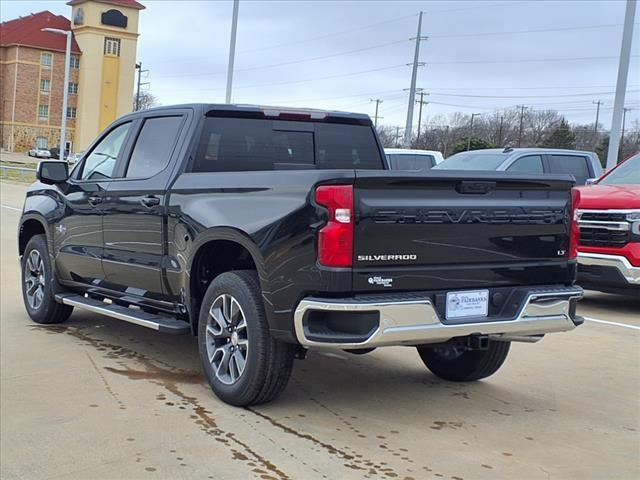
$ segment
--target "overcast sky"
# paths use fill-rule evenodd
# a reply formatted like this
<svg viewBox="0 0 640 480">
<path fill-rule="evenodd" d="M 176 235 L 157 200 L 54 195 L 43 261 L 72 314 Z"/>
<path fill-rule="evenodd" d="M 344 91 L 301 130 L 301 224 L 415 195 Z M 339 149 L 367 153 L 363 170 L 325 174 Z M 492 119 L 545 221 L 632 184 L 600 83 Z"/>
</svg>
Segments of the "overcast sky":
<svg viewBox="0 0 640 480">
<path fill-rule="evenodd" d="M 589 123 L 595 119 L 595 100 L 603 100 L 600 119 L 607 130 L 610 126 L 625 6 L 624 1 L 357 1 L 240 1 L 233 102 L 340 109 L 374 114 L 374 105 L 369 98 L 380 98 L 381 124 L 404 126 L 411 70 L 406 64 L 413 60 L 418 12 L 424 11 L 422 35 L 430 37 L 420 45 L 420 61 L 427 64 L 419 69 L 417 85 L 429 93 L 426 114 L 431 116 L 459 111 L 467 113 L 490 112 L 498 108 L 524 104 L 533 109 L 555 108 L 572 122 Z M 140 0 L 148 8 L 142 12 L 137 56 L 149 73 L 150 90 L 164 104 L 191 102 L 224 102 L 232 5 L 231 1 L 198 1 Z M 62 1 L 2 1 L 2 21 L 45 9 L 70 17 L 70 8 Z M 637 22 L 625 105 L 637 109 L 628 113 L 628 120 L 640 118 L 640 48 Z"/>
</svg>

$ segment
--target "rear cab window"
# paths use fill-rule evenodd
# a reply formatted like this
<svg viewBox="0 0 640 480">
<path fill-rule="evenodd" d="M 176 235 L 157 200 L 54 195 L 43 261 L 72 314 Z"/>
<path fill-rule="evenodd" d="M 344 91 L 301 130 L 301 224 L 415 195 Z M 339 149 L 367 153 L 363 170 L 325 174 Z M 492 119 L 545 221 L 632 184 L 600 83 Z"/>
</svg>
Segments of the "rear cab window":
<svg viewBox="0 0 640 480">
<path fill-rule="evenodd" d="M 297 121 L 225 117 L 206 117 L 190 172 L 226 172 L 313 169 L 384 169 L 384 163 L 373 130 L 370 126 L 327 122 Z"/>
<path fill-rule="evenodd" d="M 426 171 L 432 168 L 436 164 L 435 159 L 432 155 L 402 154 L 387 154 L 391 170 L 410 171 L 415 172 Z"/>
<path fill-rule="evenodd" d="M 559 154 L 553 154 L 548 156 L 549 168 L 551 173 L 572 174 L 575 178 L 577 184 L 584 185 L 587 179 L 591 177 L 588 160 L 585 156 L 581 155 Z"/>
<path fill-rule="evenodd" d="M 162 117 L 154 117 L 145 119 L 132 152 L 126 172 L 126 178 L 148 178 L 155 175 L 164 169 L 169 161 L 179 134 L 183 116 L 164 116 Z"/>
</svg>

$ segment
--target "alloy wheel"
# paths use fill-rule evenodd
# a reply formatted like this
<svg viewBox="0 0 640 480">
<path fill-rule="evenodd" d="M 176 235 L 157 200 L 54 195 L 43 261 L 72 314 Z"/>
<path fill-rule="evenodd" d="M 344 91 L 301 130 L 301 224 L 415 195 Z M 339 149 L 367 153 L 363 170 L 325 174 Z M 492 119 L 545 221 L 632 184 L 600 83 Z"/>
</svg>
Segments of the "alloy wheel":
<svg viewBox="0 0 640 480">
<path fill-rule="evenodd" d="M 237 300 L 229 294 L 222 294 L 215 299 L 209 311 L 206 329 L 206 343 L 208 358 L 219 381 L 228 385 L 236 383 L 242 375 L 245 369 L 249 349 L 247 323 L 243 310 Z"/>
<path fill-rule="evenodd" d="M 34 310 L 38 310 L 42 304 L 44 296 L 45 282 L 45 278 L 44 263 L 41 255 L 39 251 L 34 249 L 29 252 L 26 263 L 24 280 L 26 297 L 30 307 Z"/>
</svg>

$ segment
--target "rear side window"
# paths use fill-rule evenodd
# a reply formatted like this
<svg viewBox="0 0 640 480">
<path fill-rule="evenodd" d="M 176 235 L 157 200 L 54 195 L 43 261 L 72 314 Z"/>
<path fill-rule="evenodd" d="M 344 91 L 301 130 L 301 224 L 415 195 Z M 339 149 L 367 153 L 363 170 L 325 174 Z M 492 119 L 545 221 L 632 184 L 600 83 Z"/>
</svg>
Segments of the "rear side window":
<svg viewBox="0 0 640 480">
<path fill-rule="evenodd" d="M 571 174 L 575 177 L 577 184 L 585 185 L 587 179 L 590 178 L 590 172 L 588 166 L 588 161 L 586 157 L 578 155 L 572 155 L 554 154 L 549 156 L 549 164 L 551 173 Z"/>
<path fill-rule="evenodd" d="M 182 120 L 182 116 L 169 116 L 165 117 L 149 118 L 145 120 L 132 153 L 126 173 L 126 177 L 130 178 L 143 177 L 145 178 L 153 176 L 165 168 L 168 163 L 180 130 Z"/>
<path fill-rule="evenodd" d="M 533 155 L 531 156 L 527 156 L 517 159 L 512 165 L 507 168 L 507 171 L 515 172 L 532 173 L 544 173 L 543 165 L 541 156 L 537 155 Z"/>
<path fill-rule="evenodd" d="M 191 171 L 202 172 L 259 171 L 289 169 L 383 169 L 382 159 L 371 127 L 356 125 L 236 118 L 221 118 L 211 117 L 206 119 Z"/>
<path fill-rule="evenodd" d="M 435 164 L 435 158 L 431 155 L 401 154 L 387 154 L 391 170 L 411 171 L 416 172 L 430 170 Z"/>
</svg>

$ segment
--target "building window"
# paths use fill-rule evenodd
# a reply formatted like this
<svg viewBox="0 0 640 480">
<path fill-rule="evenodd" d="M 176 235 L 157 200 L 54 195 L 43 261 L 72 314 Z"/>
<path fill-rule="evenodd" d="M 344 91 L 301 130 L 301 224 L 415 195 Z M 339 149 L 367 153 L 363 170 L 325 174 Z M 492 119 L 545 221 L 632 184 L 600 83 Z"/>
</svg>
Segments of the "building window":
<svg viewBox="0 0 640 480">
<path fill-rule="evenodd" d="M 51 67 L 53 59 L 53 55 L 50 53 L 43 52 L 42 54 L 41 52 L 41 66 L 46 69 L 52 68 Z"/>
<path fill-rule="evenodd" d="M 70 59 L 70 68 L 78 69 L 79 68 L 80 58 L 77 56 L 71 56 Z"/>
<path fill-rule="evenodd" d="M 67 118 L 74 119 L 76 118 L 77 111 L 76 107 L 68 107 L 67 110 Z"/>
<path fill-rule="evenodd" d="M 38 115 L 40 119 L 48 119 L 49 115 L 49 106 L 47 105 L 39 105 L 38 111 Z"/>
<path fill-rule="evenodd" d="M 105 37 L 104 42 L 104 54 L 107 55 L 120 56 L 120 39 L 109 37 Z"/>
<path fill-rule="evenodd" d="M 40 93 L 43 94 L 49 94 L 50 92 L 50 80 L 46 79 L 41 79 L 40 82 Z"/>
<path fill-rule="evenodd" d="M 37 137 L 36 140 L 36 147 L 40 149 L 47 149 L 48 145 L 48 141 L 46 137 Z"/>
<path fill-rule="evenodd" d="M 78 83 L 70 82 L 68 85 L 68 93 L 71 94 L 77 94 L 78 92 Z"/>
</svg>

